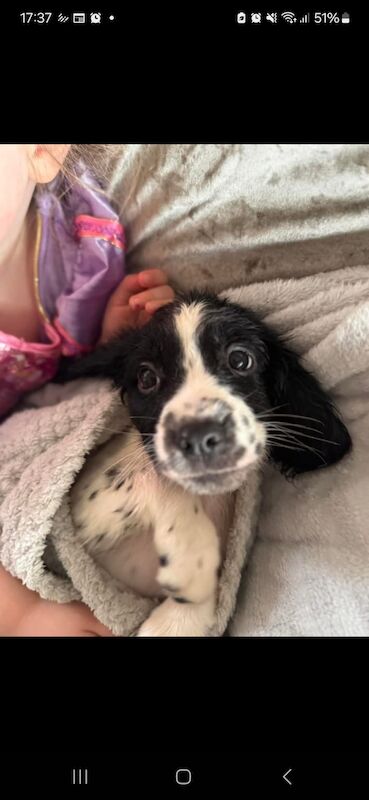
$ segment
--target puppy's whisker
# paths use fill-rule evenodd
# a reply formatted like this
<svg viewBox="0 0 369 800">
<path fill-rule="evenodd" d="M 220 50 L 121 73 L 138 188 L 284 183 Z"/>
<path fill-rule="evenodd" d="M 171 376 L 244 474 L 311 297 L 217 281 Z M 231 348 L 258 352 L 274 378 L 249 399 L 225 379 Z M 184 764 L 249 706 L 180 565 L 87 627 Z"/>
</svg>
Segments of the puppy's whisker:
<svg viewBox="0 0 369 800">
<path fill-rule="evenodd" d="M 109 464 L 107 468 L 104 471 L 104 473 L 116 466 L 125 462 L 127 469 L 127 473 L 134 467 L 142 462 L 142 452 L 135 453 L 127 453 L 123 455 L 115 461 Z"/>
<path fill-rule="evenodd" d="M 307 434 L 300 430 L 291 429 L 290 427 L 291 423 L 287 426 L 268 425 L 268 423 L 264 426 L 268 429 L 276 430 L 282 432 L 289 434 L 294 434 L 298 433 L 301 436 L 323 442 L 339 446 L 337 445 L 340 444 L 334 441 L 326 439 L 321 436 L 312 436 L 311 434 Z M 310 428 L 307 426 L 300 426 L 305 428 L 308 430 L 315 430 L 314 428 Z M 320 431 L 315 431 L 318 433 Z"/>
<path fill-rule="evenodd" d="M 293 429 L 297 428 L 299 430 L 308 430 L 313 431 L 319 434 L 322 432 L 311 426 L 307 426 L 300 423 L 295 423 L 289 422 L 285 425 L 278 422 L 270 422 L 268 421 L 264 423 L 266 428 L 271 429 L 275 428 L 280 430 L 285 429 Z"/>
<path fill-rule="evenodd" d="M 155 452 L 150 457 L 144 450 L 140 449 L 124 453 L 123 453 L 121 457 L 109 465 L 104 471 L 105 472 L 114 467 L 121 464 L 124 465 L 120 471 L 121 477 L 133 470 L 137 465 L 144 469 L 146 465 L 150 465 L 150 461 L 156 463 Z"/>
<path fill-rule="evenodd" d="M 296 431 L 290 431 L 283 429 L 279 428 L 271 430 L 271 435 L 275 437 L 283 438 L 287 441 L 293 442 L 297 442 L 302 445 L 303 445 L 307 448 L 310 446 L 305 443 L 299 440 L 296 435 Z"/>
<path fill-rule="evenodd" d="M 279 414 L 271 414 L 272 409 L 267 411 L 256 414 L 257 419 L 264 418 L 270 415 L 273 422 L 274 418 L 277 422 L 279 417 L 284 417 L 304 419 L 310 420 L 315 422 L 324 427 L 324 423 L 319 419 L 307 416 L 296 414 L 281 413 Z"/>
<path fill-rule="evenodd" d="M 302 452 L 304 448 L 300 447 L 297 447 L 290 445 L 283 444 L 283 442 L 270 440 L 268 438 L 268 443 L 269 445 L 291 450 Z"/>
<path fill-rule="evenodd" d="M 261 418 L 267 415 L 269 415 L 273 412 L 280 408 L 286 407 L 287 403 L 280 405 L 271 408 L 263 412 L 258 412 L 256 415 L 257 418 Z"/>
<path fill-rule="evenodd" d="M 287 441 L 291 444 L 295 444 L 299 445 L 303 449 L 312 452 L 316 455 L 325 463 L 326 463 L 322 455 L 321 451 L 308 445 L 304 442 L 302 442 L 294 436 L 290 435 L 287 437 L 280 437 L 280 441 Z"/>
<path fill-rule="evenodd" d="M 248 394 L 246 395 L 245 400 L 247 400 L 253 396 L 257 391 L 261 391 L 258 389 L 256 389 L 254 390 Z"/>
<path fill-rule="evenodd" d="M 269 445 L 270 444 L 275 445 L 281 447 L 287 447 L 287 445 L 290 449 L 307 450 L 313 450 L 303 443 L 297 442 L 293 443 L 293 439 L 292 441 L 283 437 L 268 437 L 267 441 Z M 295 445 L 300 445 L 297 447 L 293 446 Z M 315 450 L 314 452 L 319 453 Z"/>
</svg>

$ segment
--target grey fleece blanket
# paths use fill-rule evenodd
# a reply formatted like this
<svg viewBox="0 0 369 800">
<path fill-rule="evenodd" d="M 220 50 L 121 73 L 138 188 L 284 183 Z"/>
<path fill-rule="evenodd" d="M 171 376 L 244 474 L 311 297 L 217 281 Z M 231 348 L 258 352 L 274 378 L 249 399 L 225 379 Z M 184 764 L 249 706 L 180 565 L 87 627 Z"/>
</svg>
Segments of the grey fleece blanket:
<svg viewBox="0 0 369 800">
<path fill-rule="evenodd" d="M 338 466 L 287 482 L 272 468 L 264 475 L 260 510 L 256 472 L 239 492 L 220 587 L 216 634 L 223 632 L 231 616 L 230 635 L 368 635 L 369 515 L 369 460 L 367 447 L 369 428 L 369 270 L 369 146 L 221 145 L 131 145 L 123 147 L 122 158 L 112 172 L 110 190 L 128 230 L 128 268 L 133 271 L 154 266 L 164 267 L 175 287 L 205 286 L 216 291 L 242 286 L 233 297 L 251 306 L 288 337 L 326 387 L 331 390 L 353 437 L 354 452 Z M 81 596 L 101 620 L 117 634 L 133 633 L 152 607 L 152 602 L 121 594 L 74 542 L 67 500 L 68 490 L 85 457 L 116 412 L 115 399 L 106 385 L 86 383 L 82 386 L 48 387 L 30 398 L 38 406 L 12 416 L 0 429 L 3 459 L 0 469 L 0 557 L 7 568 L 45 596 L 63 601 Z M 246 566 L 233 615 L 242 564 Z M 44 561 L 61 573 L 58 577 L 45 569 Z M 96 393 L 96 402 L 90 403 L 91 392 Z"/>
</svg>

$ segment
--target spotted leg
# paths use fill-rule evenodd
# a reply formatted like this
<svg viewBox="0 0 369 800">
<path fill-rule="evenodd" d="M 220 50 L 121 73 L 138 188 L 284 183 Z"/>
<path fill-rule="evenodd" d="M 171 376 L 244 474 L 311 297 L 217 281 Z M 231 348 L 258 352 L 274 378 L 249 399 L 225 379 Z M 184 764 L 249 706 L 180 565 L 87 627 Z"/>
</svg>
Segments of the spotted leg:
<svg viewBox="0 0 369 800">
<path fill-rule="evenodd" d="M 180 490 L 176 491 L 175 502 L 163 503 L 160 513 L 155 522 L 154 542 L 158 552 L 160 566 L 156 578 L 169 597 L 155 609 L 139 630 L 138 636 L 205 636 L 214 621 L 216 594 L 220 556 L 220 546 L 215 526 L 204 512 L 200 498 L 191 496 Z"/>
</svg>

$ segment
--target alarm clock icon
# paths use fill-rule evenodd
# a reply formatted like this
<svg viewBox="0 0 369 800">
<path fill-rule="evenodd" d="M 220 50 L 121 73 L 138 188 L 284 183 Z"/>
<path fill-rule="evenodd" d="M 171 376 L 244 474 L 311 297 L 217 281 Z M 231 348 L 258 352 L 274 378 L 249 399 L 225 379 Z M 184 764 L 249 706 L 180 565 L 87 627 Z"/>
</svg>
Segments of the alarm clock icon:
<svg viewBox="0 0 369 800">
<path fill-rule="evenodd" d="M 92 24 L 96 24 L 101 22 L 101 13 L 99 12 L 95 12 L 90 14 L 90 20 Z"/>
</svg>

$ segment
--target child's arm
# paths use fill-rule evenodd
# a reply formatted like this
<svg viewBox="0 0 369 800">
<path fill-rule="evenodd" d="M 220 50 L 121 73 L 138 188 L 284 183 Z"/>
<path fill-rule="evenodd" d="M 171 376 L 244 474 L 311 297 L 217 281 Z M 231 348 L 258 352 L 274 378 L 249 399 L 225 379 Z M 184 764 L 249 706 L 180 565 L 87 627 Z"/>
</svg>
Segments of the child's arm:
<svg viewBox="0 0 369 800">
<path fill-rule="evenodd" d="M 97 620 L 89 609 L 84 604 L 77 602 L 62 604 L 42 599 L 37 593 L 28 589 L 17 579 L 12 576 L 0 565 L 0 636 L 112 636 L 111 632 Z M 99 344 L 108 340 L 126 327 L 136 327 L 145 324 L 156 310 L 174 299 L 174 292 L 167 282 L 167 276 L 158 268 L 125 277 L 110 298 L 104 316 Z"/>
<path fill-rule="evenodd" d="M 30 637 L 53 636 L 110 636 L 114 635 L 105 626 L 98 622 L 90 610 L 84 604 L 77 602 L 62 604 L 44 600 L 35 592 L 28 589 L 17 579 L 0 566 L 0 636 L 26 636 Z"/>
<path fill-rule="evenodd" d="M 147 322 L 155 311 L 163 305 L 173 301 L 174 297 L 174 291 L 168 284 L 168 279 L 165 273 L 159 269 L 152 269 L 133 274 L 125 277 L 111 296 L 107 305 L 104 316 L 99 344 L 106 342 L 117 333 L 127 327 L 140 327 Z"/>
</svg>

